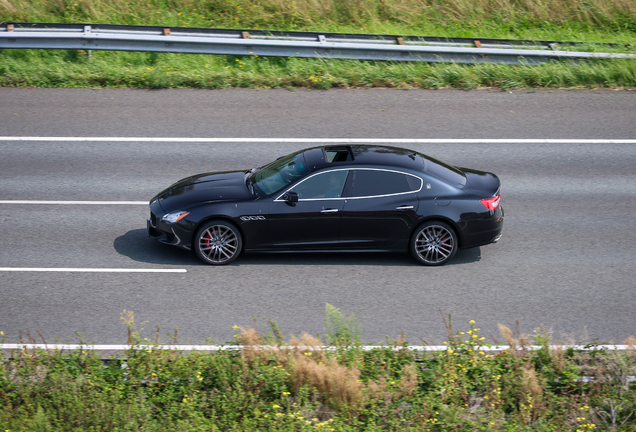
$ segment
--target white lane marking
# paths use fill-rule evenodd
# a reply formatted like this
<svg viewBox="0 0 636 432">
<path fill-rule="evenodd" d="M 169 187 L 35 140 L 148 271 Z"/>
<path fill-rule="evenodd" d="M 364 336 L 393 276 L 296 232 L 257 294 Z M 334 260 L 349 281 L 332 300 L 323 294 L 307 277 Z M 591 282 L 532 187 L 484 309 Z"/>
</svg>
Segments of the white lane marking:
<svg viewBox="0 0 636 432">
<path fill-rule="evenodd" d="M 186 273 L 187 269 L 138 269 L 116 268 L 30 268 L 8 267 L 0 267 L 0 272 L 87 272 L 110 273 Z"/>
<path fill-rule="evenodd" d="M 394 143 L 414 144 L 433 143 L 459 143 L 470 144 L 487 143 L 491 144 L 496 143 L 529 144 L 537 143 L 552 144 L 636 144 L 636 139 L 454 139 L 418 138 L 414 139 L 404 138 L 388 138 L 384 139 L 372 138 L 222 138 L 218 137 L 210 138 L 158 137 L 44 137 L 0 136 L 0 141 L 42 141 L 91 142 L 150 142 L 217 143 L 239 142 L 246 143 L 334 143 L 345 144 L 366 143 L 370 144 L 381 143 L 385 144 Z"/>
<path fill-rule="evenodd" d="M 133 349 L 146 349 L 150 348 L 154 349 L 188 351 L 210 351 L 233 350 L 243 349 L 243 345 L 140 345 L 136 346 L 126 345 L 93 345 L 71 344 L 30 344 L 0 343 L 0 349 L 41 349 L 64 350 L 91 349 L 96 351 L 109 350 L 117 351 Z M 613 350 L 626 350 L 631 347 L 627 345 L 550 345 L 551 349 L 572 349 L 580 351 Z M 409 346 L 405 348 L 414 351 L 444 351 L 453 347 L 443 346 Z M 481 351 L 501 351 L 510 349 L 509 345 L 497 345 L 495 346 L 482 346 L 477 349 Z M 320 350 L 331 351 L 335 349 L 334 347 L 326 347 L 305 347 L 309 350 Z M 388 348 L 385 346 L 373 346 L 369 345 L 360 347 L 365 351 L 381 348 Z M 538 350 L 545 347 L 533 345 L 525 348 L 532 350 Z M 298 349 L 298 346 L 282 346 L 281 349 Z M 258 346 L 255 348 L 260 348 L 266 350 L 272 348 L 267 346 Z M 394 351 L 405 349 L 402 347 L 391 347 Z"/>
<path fill-rule="evenodd" d="M 148 205 L 148 201 L 56 201 L 34 200 L 0 200 L 0 204 L 35 204 L 58 205 Z"/>
</svg>

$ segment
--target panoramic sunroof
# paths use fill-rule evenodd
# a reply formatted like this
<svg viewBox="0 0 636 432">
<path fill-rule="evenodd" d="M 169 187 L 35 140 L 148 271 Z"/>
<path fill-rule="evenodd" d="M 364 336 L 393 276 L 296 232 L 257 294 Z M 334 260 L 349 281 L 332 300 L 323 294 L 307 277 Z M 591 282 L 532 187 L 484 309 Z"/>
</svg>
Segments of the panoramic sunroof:
<svg viewBox="0 0 636 432">
<path fill-rule="evenodd" d="M 330 163 L 335 162 L 340 162 L 351 161 L 354 159 L 350 146 L 341 146 L 339 147 L 328 147 L 324 148 L 325 156 L 325 160 Z"/>
</svg>

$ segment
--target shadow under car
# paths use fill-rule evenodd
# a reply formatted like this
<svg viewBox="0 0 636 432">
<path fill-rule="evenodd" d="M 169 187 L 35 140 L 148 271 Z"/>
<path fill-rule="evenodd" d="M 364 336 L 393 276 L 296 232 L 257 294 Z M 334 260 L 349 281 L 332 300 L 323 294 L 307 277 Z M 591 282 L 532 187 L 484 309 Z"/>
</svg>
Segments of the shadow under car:
<svg viewBox="0 0 636 432">
<path fill-rule="evenodd" d="M 328 266 L 343 265 L 400 266 L 421 266 L 407 253 L 371 252 L 333 252 L 302 252 L 286 253 L 282 252 L 266 253 L 251 253 L 243 254 L 229 266 L 251 265 L 324 265 Z M 138 262 L 157 264 L 197 266 L 207 266 L 197 258 L 193 252 L 160 243 L 149 237 L 146 229 L 136 229 L 116 238 L 114 242 L 114 248 L 118 253 Z M 446 263 L 444 267 L 478 262 L 481 258 L 481 251 L 479 247 L 469 249 L 459 250 L 452 261 Z"/>
</svg>

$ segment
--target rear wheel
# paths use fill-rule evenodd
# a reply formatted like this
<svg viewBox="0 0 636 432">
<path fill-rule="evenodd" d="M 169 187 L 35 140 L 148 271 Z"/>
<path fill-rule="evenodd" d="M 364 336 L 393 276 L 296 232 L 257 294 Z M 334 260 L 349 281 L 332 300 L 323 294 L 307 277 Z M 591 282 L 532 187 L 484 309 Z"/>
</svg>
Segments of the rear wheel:
<svg viewBox="0 0 636 432">
<path fill-rule="evenodd" d="M 223 265 L 228 264 L 235 260 L 239 255 L 242 247 L 242 240 L 239 230 L 232 224 L 222 220 L 216 220 L 203 224 L 197 231 L 194 242 L 194 247 L 196 255 L 205 263 L 213 265 Z"/>
<path fill-rule="evenodd" d="M 442 265 L 449 261 L 455 254 L 458 248 L 458 244 L 457 237 L 453 229 L 445 223 L 436 221 L 431 221 L 424 224 L 417 228 L 411 239 L 410 246 L 411 252 L 416 260 L 422 264 L 432 266 Z"/>
</svg>

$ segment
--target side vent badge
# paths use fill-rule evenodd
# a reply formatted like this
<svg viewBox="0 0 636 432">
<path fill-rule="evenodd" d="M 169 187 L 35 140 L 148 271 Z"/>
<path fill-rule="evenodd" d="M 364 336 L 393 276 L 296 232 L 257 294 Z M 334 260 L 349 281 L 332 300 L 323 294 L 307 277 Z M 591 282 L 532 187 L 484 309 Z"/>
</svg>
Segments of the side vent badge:
<svg viewBox="0 0 636 432">
<path fill-rule="evenodd" d="M 267 219 L 263 216 L 242 216 L 239 218 L 243 221 L 250 221 L 263 220 Z"/>
</svg>

